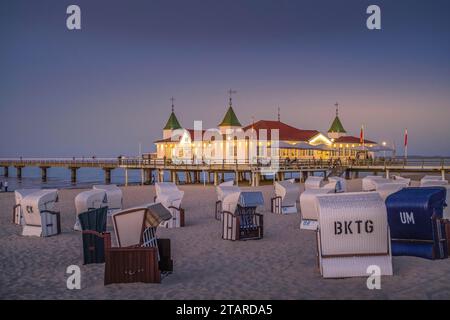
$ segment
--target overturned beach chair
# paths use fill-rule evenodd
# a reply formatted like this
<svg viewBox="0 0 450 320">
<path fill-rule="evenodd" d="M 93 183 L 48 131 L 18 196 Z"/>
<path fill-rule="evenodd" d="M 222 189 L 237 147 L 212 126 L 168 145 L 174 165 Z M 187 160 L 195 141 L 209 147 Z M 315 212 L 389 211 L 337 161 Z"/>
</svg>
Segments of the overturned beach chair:
<svg viewBox="0 0 450 320">
<path fill-rule="evenodd" d="M 18 189 L 14 191 L 15 195 L 15 205 L 13 208 L 13 218 L 12 220 L 14 224 L 22 225 L 24 224 L 23 215 L 23 208 L 21 204 L 22 199 L 26 196 L 33 193 L 42 190 L 40 189 Z"/>
<path fill-rule="evenodd" d="M 308 176 L 304 184 L 306 190 L 312 189 L 319 188 L 323 187 L 325 184 L 324 177 L 314 176 Z"/>
<path fill-rule="evenodd" d="M 43 189 L 27 195 L 21 200 L 21 205 L 23 209 L 23 217 L 24 223 L 22 233 L 23 236 L 39 236 L 46 237 L 56 235 L 61 233 L 60 217 L 60 213 L 54 210 L 55 205 L 58 200 L 58 193 L 56 189 Z"/>
<path fill-rule="evenodd" d="M 347 192 L 347 186 L 345 178 L 333 176 L 332 177 L 328 177 L 328 182 L 324 187 L 330 188 L 334 188 L 336 193 Z"/>
<path fill-rule="evenodd" d="M 161 282 L 161 272 L 172 272 L 173 268 L 170 251 L 170 239 L 157 239 L 156 234 L 156 228 L 164 221 L 172 218 L 170 213 L 160 202 L 146 206 L 133 208 L 117 212 L 113 216 L 113 224 L 118 246 L 112 248 L 110 232 L 105 233 L 105 277 L 104 281 L 105 285 L 113 283 L 130 283 L 134 282 L 155 283 Z"/>
<path fill-rule="evenodd" d="M 229 209 L 234 211 L 223 210 L 222 227 L 222 239 L 229 240 L 240 240 L 261 239 L 263 236 L 263 215 L 256 212 L 258 207 L 264 204 L 263 196 L 261 192 L 240 192 L 238 196 L 238 200 L 234 203 L 227 204 Z M 235 194 L 231 194 L 226 197 L 225 200 L 231 196 L 235 196 Z"/>
<path fill-rule="evenodd" d="M 300 229 L 311 230 L 316 230 L 318 226 L 318 221 L 319 215 L 317 205 L 317 196 L 323 194 L 328 194 L 335 193 L 335 186 L 331 186 L 329 187 L 325 186 L 326 187 L 305 190 L 300 196 L 300 210 L 301 216 Z"/>
<path fill-rule="evenodd" d="M 271 198 L 271 213 L 286 214 L 297 213 L 298 211 L 297 204 L 300 194 L 299 186 L 294 183 L 296 181 L 293 179 L 289 179 L 291 180 L 278 181 L 274 183 L 275 197 Z"/>
<path fill-rule="evenodd" d="M 181 227 L 185 227 L 185 212 L 181 205 L 182 200 L 184 196 L 184 191 L 178 189 L 176 183 L 166 182 L 155 183 L 155 192 L 156 190 L 155 202 L 159 202 L 170 211 L 173 219 L 166 221 L 161 224 L 161 227 L 172 228 Z"/>
<path fill-rule="evenodd" d="M 405 188 L 389 196 L 386 200 L 387 211 L 392 240 L 392 252 L 394 256 L 414 256 L 429 259 L 441 259 L 448 258 L 447 237 L 445 230 L 445 221 L 443 221 L 443 211 L 445 206 L 446 194 L 446 189 L 442 187 L 431 187 L 423 188 Z"/>
<path fill-rule="evenodd" d="M 108 207 L 102 207 L 97 209 L 93 209 L 78 215 L 82 232 L 83 250 L 84 264 L 99 263 L 104 263 L 105 259 L 104 250 L 105 246 L 104 241 L 104 233 L 106 232 L 107 216 Z"/>
<path fill-rule="evenodd" d="M 317 234 L 317 243 L 320 272 L 324 278 L 368 277 L 368 267 L 374 265 L 378 267 L 381 275 L 393 275 L 389 230 L 386 213 L 386 206 L 378 193 L 356 192 L 358 193 L 325 194 L 317 196 L 317 202 L 319 213 L 319 226 Z"/>
<path fill-rule="evenodd" d="M 224 209 L 223 202 L 225 198 L 229 195 L 233 193 L 239 193 L 242 191 L 241 190 L 238 186 L 234 186 L 234 185 L 233 181 L 228 181 L 220 184 L 216 187 L 217 199 L 215 206 L 215 219 L 217 220 L 221 220 L 222 218 L 222 213 Z M 234 209 L 230 210 L 228 206 L 230 202 L 234 202 L 234 200 L 230 200 L 234 197 L 230 197 L 229 199 L 228 197 L 227 203 L 225 206 L 226 210 L 229 211 L 234 212 Z"/>
<path fill-rule="evenodd" d="M 372 191 L 376 190 L 376 183 L 386 183 L 393 182 L 389 179 L 378 176 L 367 176 L 362 179 L 362 190 L 365 191 Z"/>
<path fill-rule="evenodd" d="M 108 213 L 110 215 L 117 211 L 118 211 L 122 210 L 123 206 L 123 195 L 122 190 L 116 185 L 113 184 L 109 185 L 94 185 L 93 188 L 95 190 L 102 190 L 106 192 L 107 201 Z"/>
<path fill-rule="evenodd" d="M 74 226 L 74 230 L 78 231 L 82 230 L 78 217 L 79 214 L 93 209 L 96 209 L 107 206 L 107 198 L 105 190 L 99 190 L 91 189 L 93 190 L 84 191 L 78 194 L 75 198 L 76 217 L 76 221 Z"/>
</svg>

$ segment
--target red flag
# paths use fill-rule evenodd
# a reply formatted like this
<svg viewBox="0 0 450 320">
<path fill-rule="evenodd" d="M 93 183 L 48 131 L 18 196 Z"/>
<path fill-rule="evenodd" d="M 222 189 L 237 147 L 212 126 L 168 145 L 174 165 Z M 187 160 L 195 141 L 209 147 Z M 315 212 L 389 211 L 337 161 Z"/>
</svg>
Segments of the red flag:
<svg viewBox="0 0 450 320">
<path fill-rule="evenodd" d="M 363 125 L 361 126 L 360 135 L 360 144 L 363 144 L 364 142 L 364 132 Z"/>
<path fill-rule="evenodd" d="M 407 129 L 405 129 L 404 138 L 404 146 L 406 147 L 408 143 L 408 134 Z"/>
</svg>

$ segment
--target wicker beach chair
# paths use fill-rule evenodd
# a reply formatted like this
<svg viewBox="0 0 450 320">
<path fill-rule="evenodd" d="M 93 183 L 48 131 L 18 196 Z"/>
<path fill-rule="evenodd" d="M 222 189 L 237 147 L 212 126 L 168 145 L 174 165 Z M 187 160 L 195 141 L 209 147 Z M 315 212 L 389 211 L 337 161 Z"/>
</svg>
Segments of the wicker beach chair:
<svg viewBox="0 0 450 320">
<path fill-rule="evenodd" d="M 261 239 L 263 236 L 263 215 L 256 212 L 258 207 L 264 204 L 263 196 L 261 192 L 240 192 L 238 202 L 235 206 L 235 210 L 231 211 L 223 210 L 222 229 L 222 239 L 229 240 L 240 240 Z M 233 205 L 230 205 L 229 209 L 233 209 Z M 230 197 L 231 195 L 226 196 Z"/>
<path fill-rule="evenodd" d="M 297 203 L 299 199 L 300 193 L 299 186 L 294 183 L 295 182 L 294 178 L 289 180 L 279 181 L 274 183 L 275 197 L 271 198 L 271 212 L 281 214 L 290 214 L 298 212 Z"/>
<path fill-rule="evenodd" d="M 305 186 L 305 190 L 320 188 L 324 186 L 325 184 L 324 177 L 314 176 L 309 176 L 306 180 L 304 184 Z"/>
<path fill-rule="evenodd" d="M 227 200 L 224 206 L 224 201 L 226 197 L 232 194 L 240 193 L 241 189 L 237 186 L 230 183 L 233 181 L 223 183 L 216 187 L 217 197 L 215 208 L 215 220 L 222 220 L 222 213 L 225 207 L 225 210 L 234 212 L 234 210 L 227 207 L 232 203 L 237 202 L 239 196 L 232 196 L 227 198 Z"/>
<path fill-rule="evenodd" d="M 372 191 L 376 190 L 376 182 L 382 183 L 386 183 L 393 182 L 390 180 L 380 176 L 367 176 L 362 179 L 362 190 L 367 192 L 368 191 Z"/>
<path fill-rule="evenodd" d="M 444 187 L 448 185 L 448 181 L 446 180 L 421 180 L 420 186 L 423 187 L 429 187 L 442 186 Z"/>
<path fill-rule="evenodd" d="M 101 190 L 105 191 L 107 200 L 108 214 L 110 215 L 117 211 L 118 211 L 122 210 L 123 206 L 123 195 L 122 191 L 117 185 L 113 184 L 109 185 L 94 185 L 93 188 L 95 190 Z"/>
<path fill-rule="evenodd" d="M 317 205 L 317 196 L 322 194 L 326 194 L 335 193 L 335 186 L 325 186 L 321 188 L 316 188 L 305 190 L 300 196 L 300 209 L 301 217 L 300 228 L 306 230 L 316 230 L 318 226 L 318 217 L 319 217 Z"/>
<path fill-rule="evenodd" d="M 60 213 L 54 210 L 55 204 L 58 200 L 58 193 L 56 189 L 43 189 L 27 195 L 22 199 L 21 204 L 23 211 L 23 215 L 24 223 L 22 233 L 23 236 L 39 236 L 46 237 L 56 235 L 61 233 L 60 218 Z"/>
<path fill-rule="evenodd" d="M 328 181 L 330 181 L 323 187 L 330 188 L 334 188 L 336 193 L 347 192 L 347 186 L 345 178 L 333 176 L 332 177 L 328 177 Z"/>
<path fill-rule="evenodd" d="M 443 218 L 447 190 L 443 187 L 429 187 L 421 188 L 405 188 L 389 196 L 386 200 L 387 211 L 392 240 L 392 253 L 396 256 L 414 256 L 429 259 L 441 259 L 448 258 L 448 251 L 447 244 L 448 236 L 445 230 L 445 222 Z"/>
<path fill-rule="evenodd" d="M 177 185 L 175 183 L 167 182 L 155 183 L 155 192 L 156 190 L 155 202 L 159 202 L 170 211 L 173 219 L 166 221 L 161 224 L 161 227 L 172 228 L 181 227 L 185 226 L 185 210 L 181 206 L 182 200 L 184 196 L 184 191 L 178 189 Z"/>
<path fill-rule="evenodd" d="M 396 182 L 403 182 L 408 184 L 408 187 L 411 183 L 411 179 L 410 178 L 406 178 L 399 175 L 392 175 L 392 177 L 395 181 Z"/>
<path fill-rule="evenodd" d="M 13 218 L 12 220 L 14 224 L 22 225 L 24 224 L 23 213 L 23 207 L 21 206 L 21 202 L 24 197 L 28 195 L 41 190 L 42 189 L 18 189 L 14 191 L 15 195 L 15 204 L 13 208 Z"/>
<path fill-rule="evenodd" d="M 317 243 L 320 272 L 324 278 L 368 277 L 367 268 L 374 265 L 378 267 L 382 275 L 392 275 L 392 259 L 390 247 L 390 238 L 385 205 L 379 194 L 375 192 L 359 192 L 355 193 L 326 194 L 317 196 L 317 203 L 319 214 L 319 226 L 317 234 Z"/>
<path fill-rule="evenodd" d="M 84 264 L 99 263 L 105 263 L 104 246 L 105 248 L 104 239 L 104 234 L 106 230 L 107 215 L 108 207 L 102 207 L 97 209 L 93 209 L 78 215 L 82 231 L 83 250 Z"/>
<path fill-rule="evenodd" d="M 105 190 L 97 190 L 91 189 L 93 190 L 84 191 L 78 194 L 75 198 L 76 217 L 76 221 L 74 226 L 74 230 L 78 231 L 82 231 L 82 229 L 78 217 L 78 215 L 89 210 L 96 209 L 107 206 L 107 198 Z"/>
</svg>

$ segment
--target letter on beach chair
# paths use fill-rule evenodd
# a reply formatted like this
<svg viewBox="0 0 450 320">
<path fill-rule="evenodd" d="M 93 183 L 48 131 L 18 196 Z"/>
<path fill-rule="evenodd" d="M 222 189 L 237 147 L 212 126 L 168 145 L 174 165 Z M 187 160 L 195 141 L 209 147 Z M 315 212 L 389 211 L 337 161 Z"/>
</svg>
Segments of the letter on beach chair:
<svg viewBox="0 0 450 320">
<path fill-rule="evenodd" d="M 372 265 L 380 267 L 381 275 L 392 275 L 392 259 L 390 247 L 390 238 L 385 205 L 379 194 L 374 192 L 369 193 L 358 192 L 356 193 L 326 194 L 317 196 L 317 202 L 319 213 L 319 228 L 317 234 L 318 251 L 320 272 L 324 278 L 367 277 L 367 268 Z"/>
<path fill-rule="evenodd" d="M 222 238 L 228 240 L 240 240 L 261 239 L 263 236 L 263 216 L 256 212 L 257 207 L 264 204 L 263 196 L 261 192 L 240 192 L 239 195 L 238 201 L 235 206 L 230 200 L 229 210 L 236 209 L 233 211 L 227 211 L 224 207 L 222 223 L 223 230 L 222 234 Z M 224 205 L 225 206 L 227 198 L 235 195 L 235 193 L 227 196 L 224 201 Z"/>
<path fill-rule="evenodd" d="M 429 259 L 443 259 L 448 257 L 447 240 L 448 236 L 445 231 L 445 221 L 443 221 L 443 210 L 445 206 L 446 190 L 444 187 L 429 187 L 425 188 L 405 188 L 389 196 L 386 200 L 389 224 L 391 232 L 392 242 L 392 251 L 394 256 L 414 256 Z"/>
<path fill-rule="evenodd" d="M 94 185 L 93 188 L 95 190 L 102 190 L 106 192 L 107 201 L 108 213 L 110 215 L 117 211 L 118 211 L 122 210 L 123 206 L 123 195 L 122 190 L 116 185 L 113 184 L 109 185 Z"/>
<path fill-rule="evenodd" d="M 76 217 L 76 221 L 74 226 L 74 230 L 81 231 L 81 226 L 78 217 L 79 214 L 93 209 L 96 209 L 107 206 L 107 198 L 105 190 L 97 190 L 91 189 L 93 190 L 84 191 L 78 194 L 75 198 Z"/>
<path fill-rule="evenodd" d="M 21 202 L 24 197 L 28 195 L 41 190 L 42 189 L 17 189 L 19 190 L 15 190 L 15 205 L 13 208 L 13 223 L 20 225 L 24 225 L 23 214 L 23 207 L 21 206 Z"/>
<path fill-rule="evenodd" d="M 291 180 L 278 181 L 274 183 L 275 197 L 271 198 L 271 212 L 280 214 L 284 214 L 297 213 L 298 211 L 297 206 L 297 202 L 299 198 L 300 194 L 299 186 L 294 183 L 296 181 L 293 179 L 289 179 Z"/>
<path fill-rule="evenodd" d="M 23 214 L 24 224 L 22 232 L 22 235 L 27 236 L 39 236 L 46 237 L 60 234 L 61 230 L 60 223 L 60 213 L 55 211 L 54 210 L 55 203 L 58 201 L 58 192 L 54 189 L 42 189 L 44 190 L 37 191 L 25 196 L 21 201 L 21 205 L 23 208 Z"/>
<path fill-rule="evenodd" d="M 183 227 L 185 224 L 185 212 L 181 205 L 182 200 L 184 195 L 184 191 L 178 189 L 175 183 L 167 182 L 155 183 L 155 189 L 156 193 L 155 202 L 159 202 L 170 211 L 173 219 L 166 221 L 161 224 L 161 227 L 172 228 L 179 227 Z"/>
</svg>

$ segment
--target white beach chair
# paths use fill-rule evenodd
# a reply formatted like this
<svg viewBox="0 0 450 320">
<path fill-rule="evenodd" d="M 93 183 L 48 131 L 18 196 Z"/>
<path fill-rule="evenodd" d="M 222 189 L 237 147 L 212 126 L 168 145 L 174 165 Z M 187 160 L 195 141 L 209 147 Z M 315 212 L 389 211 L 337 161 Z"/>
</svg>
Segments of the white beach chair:
<svg viewBox="0 0 450 320">
<path fill-rule="evenodd" d="M 172 219 L 163 223 L 161 227 L 171 228 L 180 227 L 184 227 L 184 210 L 181 206 L 182 200 L 184 196 L 184 191 L 178 189 L 175 183 L 167 182 L 163 182 L 159 183 L 156 183 L 155 186 L 156 193 L 155 202 L 159 202 L 165 206 L 172 214 Z"/>
<path fill-rule="evenodd" d="M 340 177 L 332 176 L 334 177 L 329 177 L 328 180 L 329 182 L 324 186 L 326 187 L 335 189 L 336 193 L 347 192 L 347 186 L 346 181 L 344 178 Z"/>
<path fill-rule="evenodd" d="M 378 183 L 376 186 L 376 192 L 378 192 L 384 201 L 390 195 L 400 190 L 409 186 L 409 184 L 407 181 L 395 180 L 396 181 L 400 181 L 402 182 L 384 183 Z"/>
<path fill-rule="evenodd" d="M 289 214 L 298 212 L 297 203 L 300 195 L 300 191 L 299 186 L 295 184 L 295 179 L 288 179 L 290 180 L 278 181 L 274 182 L 275 196 L 271 200 L 271 212 L 281 214 Z"/>
<path fill-rule="evenodd" d="M 320 188 L 324 186 L 325 184 L 324 177 L 314 176 L 309 176 L 306 180 L 304 184 L 305 186 L 305 190 Z"/>
<path fill-rule="evenodd" d="M 74 226 L 74 230 L 78 231 L 82 231 L 82 229 L 78 217 L 79 214 L 93 209 L 96 209 L 107 206 L 107 196 L 105 190 L 101 190 L 91 189 L 93 190 L 84 191 L 78 194 L 75 198 L 76 217 L 76 221 Z"/>
<path fill-rule="evenodd" d="M 217 199 L 215 209 L 215 219 L 217 220 L 221 220 L 222 213 L 224 209 L 223 208 L 223 201 L 226 196 L 232 193 L 239 192 L 242 190 L 237 186 L 234 186 L 230 181 L 221 184 L 216 187 L 217 197 Z"/>
<path fill-rule="evenodd" d="M 323 188 L 318 188 L 306 190 L 300 195 L 300 203 L 301 219 L 300 228 L 306 230 L 316 230 L 318 226 L 318 211 L 316 203 L 318 195 L 325 194 L 335 193 L 334 187 L 321 187 Z"/>
<path fill-rule="evenodd" d="M 406 178 L 399 175 L 392 175 L 392 177 L 395 181 L 396 182 L 404 182 L 408 184 L 408 186 L 410 185 L 411 181 L 411 179 L 410 178 Z"/>
<path fill-rule="evenodd" d="M 420 185 L 421 187 L 425 187 L 442 186 L 446 186 L 448 185 L 448 181 L 446 180 L 421 180 Z"/>
<path fill-rule="evenodd" d="M 54 210 L 55 204 L 58 200 L 58 191 L 55 189 L 43 189 L 27 195 L 21 200 L 21 205 L 23 209 L 23 216 L 24 224 L 22 232 L 22 236 L 39 236 L 46 237 L 59 234 L 61 232 L 60 223 L 60 213 L 55 211 Z"/>
<path fill-rule="evenodd" d="M 368 266 L 378 266 L 381 275 L 393 275 L 389 230 L 387 219 L 387 211 L 384 201 L 377 192 L 358 192 L 356 193 L 348 193 L 321 195 L 317 196 L 317 203 L 319 214 L 319 226 L 317 237 L 320 272 L 324 278 L 365 277 L 369 276 L 368 271 Z"/>
<path fill-rule="evenodd" d="M 24 197 L 28 195 L 41 190 L 42 189 L 18 189 L 14 191 L 15 195 L 15 205 L 13 208 L 13 223 L 20 225 L 24 225 L 23 214 L 23 207 L 21 206 L 21 202 Z"/>
<path fill-rule="evenodd" d="M 232 212 L 230 213 L 235 213 L 236 209 L 239 202 L 241 191 L 239 188 L 233 188 L 234 189 L 229 189 L 224 192 L 224 194 L 222 202 L 222 212 L 225 211 Z M 231 188 L 233 187 L 222 187 L 225 188 Z"/>
<path fill-rule="evenodd" d="M 376 190 L 376 183 L 374 182 L 385 182 L 383 183 L 389 182 L 392 180 L 388 179 L 378 176 L 367 176 L 362 179 L 362 190 L 365 191 L 372 191 Z"/>
<path fill-rule="evenodd" d="M 420 182 L 425 181 L 435 181 L 444 180 L 441 175 L 425 175 L 420 181 Z"/>
<path fill-rule="evenodd" d="M 116 185 L 112 184 L 113 185 L 94 185 L 93 188 L 95 190 L 102 190 L 106 192 L 108 210 L 108 214 L 110 215 L 116 211 L 118 211 L 122 210 L 123 206 L 123 194 L 121 189 Z"/>
</svg>

